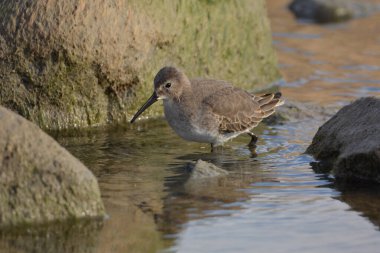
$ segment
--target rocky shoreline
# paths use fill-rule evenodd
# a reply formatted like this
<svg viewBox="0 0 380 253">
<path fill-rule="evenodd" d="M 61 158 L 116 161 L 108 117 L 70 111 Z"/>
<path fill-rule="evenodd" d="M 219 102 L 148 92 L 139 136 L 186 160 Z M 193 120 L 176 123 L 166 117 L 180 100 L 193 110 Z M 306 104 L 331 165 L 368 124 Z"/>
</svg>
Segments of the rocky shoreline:
<svg viewBox="0 0 380 253">
<path fill-rule="evenodd" d="M 177 64 L 190 71 L 192 76 L 202 75 L 235 81 L 236 86 L 252 89 L 264 89 L 270 87 L 269 83 L 279 77 L 267 18 L 265 14 L 265 1 L 244 0 L 238 3 L 242 6 L 234 8 L 227 3 L 199 2 L 196 7 L 202 12 L 193 11 L 187 14 L 188 5 L 180 6 L 176 9 L 180 22 L 172 29 L 167 28 L 176 15 L 163 15 L 155 5 L 144 8 L 144 1 L 136 1 L 130 6 L 114 1 L 107 7 L 100 1 L 78 4 L 74 1 L 49 1 L 49 8 L 45 8 L 46 1 L 35 1 L 31 4 L 5 1 L 0 2 L 0 45 L 3 49 L 0 53 L 0 103 L 9 109 L 0 107 L 0 224 L 0 228 L 32 224 L 38 224 L 73 219 L 104 217 L 105 212 L 97 180 L 91 171 L 59 145 L 39 128 L 51 130 L 100 126 L 123 123 L 128 120 L 136 105 L 152 91 L 153 73 L 164 64 Z M 329 108 L 290 100 L 264 123 L 271 124 L 283 124 L 317 118 L 324 120 L 334 116 L 321 127 L 307 151 L 317 160 L 313 167 L 316 172 L 331 173 L 338 179 L 380 182 L 379 120 L 379 98 L 363 98 L 335 113 L 338 109 L 333 106 Z M 215 172 L 226 176 L 226 172 L 200 161 L 196 173 L 191 175 L 187 190 L 196 192 L 210 183 L 206 178 L 214 176 L 214 185 L 225 179 L 215 176 Z M 237 14 L 248 5 L 255 7 L 245 17 L 247 22 L 242 24 Z M 196 17 L 200 26 L 191 26 L 184 32 L 190 14 Z M 223 34 L 222 30 L 233 36 L 227 38 L 209 35 L 211 27 L 213 34 Z M 227 25 L 222 22 L 226 17 L 221 10 L 227 10 L 231 22 Z M 159 106 L 150 115 L 161 115 Z M 247 32 L 242 35 L 236 31 L 237 26 Z M 59 21 L 72 17 L 70 24 Z M 189 40 L 198 42 L 184 48 Z M 111 22 L 105 27 L 101 26 L 106 20 Z M 8 109 L 18 113 L 32 122 L 26 120 Z M 112 29 L 117 35 L 109 34 Z M 205 53 L 199 47 L 206 47 Z M 225 26 L 217 26 L 219 21 Z"/>
</svg>

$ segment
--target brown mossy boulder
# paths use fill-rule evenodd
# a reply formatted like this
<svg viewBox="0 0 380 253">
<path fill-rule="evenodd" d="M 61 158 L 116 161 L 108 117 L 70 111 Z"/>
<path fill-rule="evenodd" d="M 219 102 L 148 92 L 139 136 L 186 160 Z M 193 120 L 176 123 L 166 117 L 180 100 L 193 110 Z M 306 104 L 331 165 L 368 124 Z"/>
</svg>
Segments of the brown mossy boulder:
<svg viewBox="0 0 380 253">
<path fill-rule="evenodd" d="M 191 77 L 211 77 L 228 80 L 243 88 L 264 88 L 279 77 L 276 59 L 272 45 L 269 23 L 266 15 L 265 0 L 215 1 L 196 0 L 186 1 L 158 1 L 142 0 L 120 1 L 114 0 L 68 1 L 48 0 L 14 1 L 0 0 L 0 104 L 20 114 L 43 128 L 54 129 L 103 125 L 109 122 L 118 122 L 128 120 L 137 107 L 153 91 L 152 82 L 155 74 L 163 65 L 175 65 L 183 69 Z M 156 115 L 161 114 L 160 106 L 148 111 L 146 115 Z"/>
<path fill-rule="evenodd" d="M 321 172 L 331 172 L 337 178 L 352 180 L 366 180 L 380 183 L 380 98 L 368 97 L 359 99 L 351 104 L 344 107 L 335 115 L 323 125 L 319 129 L 314 137 L 311 145 L 307 148 L 306 153 L 311 154 L 320 162 L 313 165 L 314 169 Z"/>
<path fill-rule="evenodd" d="M 105 213 L 96 177 L 83 164 L 35 125 L 10 110 L 0 107 L 0 227 L 18 226 L 24 224 L 36 224 L 73 218 L 103 217 Z"/>
</svg>

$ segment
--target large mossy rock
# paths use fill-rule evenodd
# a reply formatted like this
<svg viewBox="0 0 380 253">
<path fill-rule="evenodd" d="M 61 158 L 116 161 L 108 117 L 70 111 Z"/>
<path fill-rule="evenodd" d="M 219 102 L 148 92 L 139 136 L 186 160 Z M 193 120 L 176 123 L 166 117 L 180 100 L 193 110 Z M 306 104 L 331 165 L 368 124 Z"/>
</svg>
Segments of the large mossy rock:
<svg viewBox="0 0 380 253">
<path fill-rule="evenodd" d="M 70 218 L 100 217 L 105 215 L 104 207 L 100 195 L 99 187 L 95 176 L 78 160 L 35 125 L 7 109 L 0 107 L 0 227 L 5 227 L 26 224 L 44 223 L 57 220 L 62 220 Z"/>
<path fill-rule="evenodd" d="M 203 0 L 181 1 L 160 1 L 140 0 L 122 1 L 110 0 L 76 1 L 72 0 L 64 1 L 52 0 L 12 1 L 0 0 L 0 104 L 17 112 L 44 128 L 54 129 L 91 126 L 127 120 L 152 91 L 152 84 L 155 73 L 164 65 L 174 65 L 180 67 L 191 77 L 201 76 L 228 80 L 243 88 L 262 88 L 279 77 L 275 56 L 271 43 L 271 35 L 265 7 L 265 0 L 210 1 Z M 158 115 L 161 111 L 160 106 L 149 110 L 150 115 Z"/>
<path fill-rule="evenodd" d="M 313 165 L 317 171 L 332 172 L 336 177 L 351 180 L 361 180 L 374 181 L 380 184 L 380 99 L 371 97 L 359 99 L 353 103 L 344 107 L 335 115 L 323 125 L 319 129 L 314 137 L 311 145 L 307 148 L 306 153 L 311 154 L 321 163 Z"/>
</svg>

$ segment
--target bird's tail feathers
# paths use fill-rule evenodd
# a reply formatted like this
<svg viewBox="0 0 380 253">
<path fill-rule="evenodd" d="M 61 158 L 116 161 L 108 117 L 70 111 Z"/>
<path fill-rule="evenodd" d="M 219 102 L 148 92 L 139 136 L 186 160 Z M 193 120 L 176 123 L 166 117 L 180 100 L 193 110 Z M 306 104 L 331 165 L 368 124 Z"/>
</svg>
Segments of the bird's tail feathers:
<svg viewBox="0 0 380 253">
<path fill-rule="evenodd" d="M 280 98 L 282 94 L 279 92 L 275 92 L 277 93 L 270 93 L 255 97 L 254 100 L 256 100 L 258 103 L 262 112 L 262 117 L 265 118 L 269 116 L 274 113 L 276 107 L 280 106 L 284 104 L 284 100 Z"/>
</svg>

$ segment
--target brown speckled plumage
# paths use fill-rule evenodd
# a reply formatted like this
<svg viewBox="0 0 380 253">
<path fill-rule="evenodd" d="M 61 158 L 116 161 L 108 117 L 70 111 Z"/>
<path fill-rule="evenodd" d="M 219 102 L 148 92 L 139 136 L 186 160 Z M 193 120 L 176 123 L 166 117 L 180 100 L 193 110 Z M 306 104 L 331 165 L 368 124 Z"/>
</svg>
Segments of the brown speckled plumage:
<svg viewBox="0 0 380 253">
<path fill-rule="evenodd" d="M 164 100 L 164 110 L 166 118 L 170 126 L 183 138 L 192 141 L 211 143 L 214 146 L 221 145 L 226 141 L 235 137 L 243 133 L 247 133 L 252 137 L 252 141 L 258 139 L 249 131 L 260 123 L 263 119 L 274 113 L 275 108 L 284 102 L 280 99 L 281 93 L 256 96 L 229 83 L 221 80 L 195 79 L 189 80 L 184 73 L 173 67 L 165 67 L 159 71 L 154 80 L 154 86 L 155 90 L 152 96 L 147 102 L 135 115 L 131 121 L 132 122 L 148 107 L 158 99 Z"/>
</svg>

